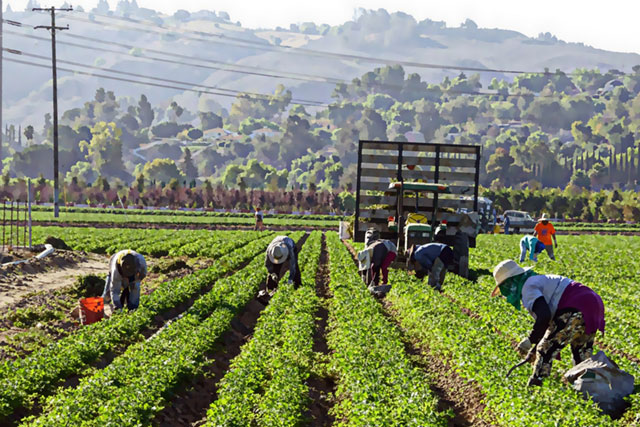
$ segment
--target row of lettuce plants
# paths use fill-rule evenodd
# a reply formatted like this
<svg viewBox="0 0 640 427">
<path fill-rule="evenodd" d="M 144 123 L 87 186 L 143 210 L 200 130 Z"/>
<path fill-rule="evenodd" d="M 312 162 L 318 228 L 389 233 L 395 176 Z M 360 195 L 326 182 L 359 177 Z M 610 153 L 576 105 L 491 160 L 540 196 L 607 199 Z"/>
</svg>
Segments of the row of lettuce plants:
<svg viewBox="0 0 640 427">
<path fill-rule="evenodd" d="M 331 368 L 337 378 L 336 402 L 332 410 L 338 425 L 447 425 L 450 414 L 437 411 L 438 400 L 430 389 L 428 376 L 413 364 L 405 350 L 399 331 L 391 321 L 386 318 L 380 305 L 369 293 L 359 276 L 350 254 L 335 233 L 327 233 L 327 239 L 330 262 L 330 290 L 333 296 L 329 305 L 329 330 L 327 341 L 331 351 Z"/>
<path fill-rule="evenodd" d="M 49 393 L 53 388 L 67 377 L 80 374 L 87 366 L 102 357 L 108 352 L 141 338 L 140 332 L 153 325 L 154 318 L 186 302 L 200 294 L 205 288 L 241 266 L 263 251 L 272 237 L 267 235 L 217 259 L 214 265 L 183 278 L 166 282 L 149 295 L 142 295 L 140 308 L 131 313 L 125 312 L 116 314 L 110 318 L 88 326 L 22 359 L 6 362 L 0 366 L 0 418 L 8 417 L 17 408 L 29 406 L 35 396 Z"/>
<path fill-rule="evenodd" d="M 315 281 L 321 246 L 321 232 L 313 232 L 306 242 L 299 259 L 303 286 L 295 289 L 283 279 L 271 301 L 258 320 L 253 337 L 242 349 L 240 355 L 233 360 L 230 368 L 219 384 L 217 398 L 209 410 L 206 426 L 235 425 L 258 425 L 263 426 L 298 425 L 304 421 L 304 413 L 308 399 L 308 387 L 305 383 L 310 376 L 314 355 L 313 351 L 314 315 L 321 303 L 315 293 Z"/>
<path fill-rule="evenodd" d="M 259 285 L 264 279 L 265 273 L 261 266 L 264 261 L 263 256 L 257 256 L 243 269 L 230 276 L 220 279 L 208 293 L 199 298 L 185 314 L 169 324 L 150 339 L 129 346 L 123 354 L 115 358 L 107 367 L 81 379 L 77 387 L 62 389 L 56 394 L 48 398 L 39 417 L 26 419 L 23 425 L 38 426 L 89 425 L 102 426 L 129 426 L 149 424 L 177 388 L 194 377 L 208 361 L 206 355 L 214 348 L 220 337 L 230 326 L 232 320 L 257 292 Z M 291 237 L 299 238 L 300 234 Z"/>
</svg>

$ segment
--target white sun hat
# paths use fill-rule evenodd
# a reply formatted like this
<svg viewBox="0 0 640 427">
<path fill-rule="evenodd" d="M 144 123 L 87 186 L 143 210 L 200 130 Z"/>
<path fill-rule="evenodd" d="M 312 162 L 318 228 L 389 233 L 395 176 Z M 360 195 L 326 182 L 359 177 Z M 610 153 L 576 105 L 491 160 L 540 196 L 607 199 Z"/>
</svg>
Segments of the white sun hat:
<svg viewBox="0 0 640 427">
<path fill-rule="evenodd" d="M 280 264 L 284 263 L 287 258 L 289 254 L 289 250 L 287 246 L 283 242 L 279 242 L 279 243 L 269 246 L 267 250 L 267 254 L 270 261 L 275 264 Z"/>
<path fill-rule="evenodd" d="M 491 297 L 496 297 L 499 293 L 499 286 L 505 281 L 510 278 L 524 273 L 527 270 L 518 265 L 514 260 L 505 260 L 501 262 L 494 268 L 493 275 L 497 285 L 491 293 Z"/>
<path fill-rule="evenodd" d="M 538 219 L 538 222 L 544 221 L 548 221 L 549 219 L 548 215 L 546 214 L 548 213 L 543 213 L 541 217 L 541 218 Z"/>
</svg>

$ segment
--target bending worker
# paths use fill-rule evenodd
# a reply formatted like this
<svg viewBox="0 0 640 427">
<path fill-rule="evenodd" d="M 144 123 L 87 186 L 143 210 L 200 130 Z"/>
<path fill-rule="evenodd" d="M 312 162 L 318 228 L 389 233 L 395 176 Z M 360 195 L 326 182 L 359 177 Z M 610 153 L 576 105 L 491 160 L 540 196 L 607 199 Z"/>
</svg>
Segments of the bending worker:
<svg viewBox="0 0 640 427">
<path fill-rule="evenodd" d="M 554 250 L 554 246 L 552 243 L 552 238 L 556 248 L 557 248 L 556 232 L 554 226 L 549 222 L 546 212 L 538 221 L 538 222 L 534 228 L 534 236 L 538 238 L 545 246 L 545 250 L 547 251 L 549 258 L 555 261 Z"/>
<path fill-rule="evenodd" d="M 438 290 L 440 290 L 445 278 L 448 267 L 454 263 L 454 252 L 448 245 L 440 243 L 430 243 L 415 247 L 415 244 L 410 248 L 407 261 L 407 266 L 414 269 L 416 277 L 421 279 L 429 273 L 428 285 Z"/>
<path fill-rule="evenodd" d="M 295 288 L 301 285 L 301 277 L 297 259 L 297 255 L 298 251 L 295 242 L 290 238 L 286 236 L 277 236 L 272 240 L 267 249 L 265 265 L 268 273 L 269 273 L 266 285 L 267 291 L 276 288 L 279 282 L 288 269 L 289 271 L 289 283 L 293 283 Z"/>
<path fill-rule="evenodd" d="M 358 253 L 359 269 L 361 276 L 371 292 L 379 294 L 386 294 L 390 289 L 388 282 L 388 269 L 397 256 L 397 249 L 394 243 L 388 240 L 375 240 L 366 248 L 362 251 Z M 382 286 L 379 285 L 382 278 Z"/>
<path fill-rule="evenodd" d="M 109 269 L 102 297 L 107 304 L 111 300 L 115 309 L 121 309 L 126 305 L 130 311 L 139 307 L 141 281 L 146 277 L 147 273 L 146 261 L 142 255 L 132 250 L 123 250 L 112 256 L 109 262 Z"/>
<path fill-rule="evenodd" d="M 518 351 L 532 356 L 532 346 L 535 346 L 536 359 L 528 385 L 542 385 L 542 380 L 550 375 L 552 362 L 566 345 L 571 344 L 574 365 L 578 364 L 592 356 L 594 339 L 598 329 L 604 333 L 605 322 L 603 302 L 599 295 L 589 288 L 568 278 L 557 275 L 537 275 L 532 269 L 524 269 L 512 260 L 505 260 L 496 266 L 493 273 L 497 285 L 492 293 L 492 297 L 501 294 L 519 311 L 522 304 L 535 320 L 532 333 L 518 344 Z"/>
<path fill-rule="evenodd" d="M 520 241 L 520 247 L 521 251 L 520 256 L 520 263 L 524 262 L 527 252 L 530 252 L 529 259 L 535 262 L 539 261 L 538 260 L 536 255 L 540 253 L 545 249 L 545 245 L 533 236 L 528 235 L 523 237 Z"/>
</svg>

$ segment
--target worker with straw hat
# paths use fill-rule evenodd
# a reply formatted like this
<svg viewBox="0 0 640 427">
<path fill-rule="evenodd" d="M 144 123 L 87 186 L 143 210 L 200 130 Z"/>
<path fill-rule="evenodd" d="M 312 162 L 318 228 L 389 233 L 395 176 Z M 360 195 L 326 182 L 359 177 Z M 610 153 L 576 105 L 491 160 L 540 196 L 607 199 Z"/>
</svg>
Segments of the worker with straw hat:
<svg viewBox="0 0 640 427">
<path fill-rule="evenodd" d="M 126 305 L 129 310 L 137 309 L 139 305 L 141 282 L 147 275 L 147 268 L 145 258 L 140 254 L 132 250 L 122 250 L 111 257 L 109 264 L 109 269 L 102 297 L 104 298 L 105 303 L 112 301 L 114 309 L 121 309 Z"/>
<path fill-rule="evenodd" d="M 297 248 L 295 242 L 290 238 L 286 236 L 277 236 L 272 240 L 267 249 L 265 265 L 269 274 L 267 279 L 266 288 L 267 292 L 276 288 L 280 280 L 284 275 L 288 268 L 289 272 L 289 283 L 293 283 L 295 288 L 301 285 L 301 278 L 297 258 Z"/>
<path fill-rule="evenodd" d="M 490 296 L 503 295 L 509 303 L 519 310 L 522 304 L 535 320 L 532 332 L 518 344 L 518 350 L 523 353 L 527 353 L 535 346 L 536 359 L 528 385 L 542 385 L 542 380 L 550 375 L 552 360 L 560 355 L 561 350 L 567 345 L 571 345 L 574 365 L 580 363 L 592 355 L 594 339 L 598 330 L 604 332 L 605 323 L 603 302 L 599 295 L 589 288 L 571 279 L 557 275 L 539 275 L 529 268 L 525 269 L 512 260 L 505 260 L 495 267 L 493 275 L 497 285 Z"/>
<path fill-rule="evenodd" d="M 534 228 L 534 236 L 541 242 L 545 245 L 545 250 L 547 251 L 549 258 L 555 261 L 554 251 L 554 247 L 553 243 L 555 243 L 555 247 L 557 248 L 556 232 L 554 227 L 549 221 L 549 219 L 546 213 L 543 213 L 542 217 L 538 221 L 538 222 Z"/>
</svg>

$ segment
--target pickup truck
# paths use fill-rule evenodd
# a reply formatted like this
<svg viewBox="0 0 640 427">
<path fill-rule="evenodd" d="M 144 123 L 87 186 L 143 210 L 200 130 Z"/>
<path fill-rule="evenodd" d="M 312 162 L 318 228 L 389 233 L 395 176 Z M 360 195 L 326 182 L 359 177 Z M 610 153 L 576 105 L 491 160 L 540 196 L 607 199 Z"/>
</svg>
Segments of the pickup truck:
<svg viewBox="0 0 640 427">
<path fill-rule="evenodd" d="M 526 212 L 522 211 L 508 210 L 503 213 L 503 222 L 508 215 L 510 222 L 509 230 L 515 233 L 524 232 L 532 232 L 536 225 L 536 221 Z"/>
</svg>

